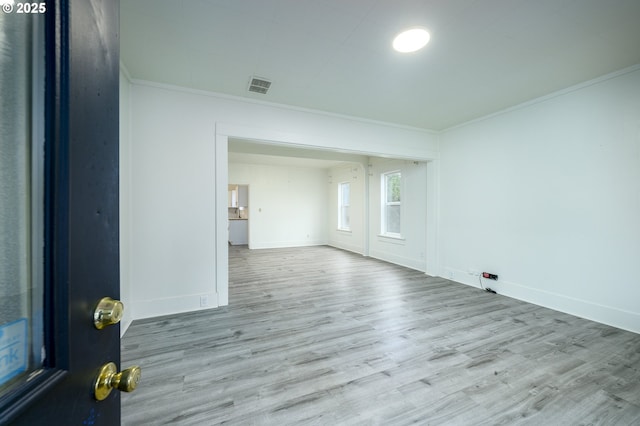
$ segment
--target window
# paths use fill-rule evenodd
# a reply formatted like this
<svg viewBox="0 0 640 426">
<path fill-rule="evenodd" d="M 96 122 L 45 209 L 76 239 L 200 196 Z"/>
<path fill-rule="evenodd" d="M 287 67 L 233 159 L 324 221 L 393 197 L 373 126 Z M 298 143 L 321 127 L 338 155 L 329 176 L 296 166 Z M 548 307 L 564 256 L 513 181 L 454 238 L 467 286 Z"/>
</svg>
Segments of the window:
<svg viewBox="0 0 640 426">
<path fill-rule="evenodd" d="M 44 21 L 35 15 L 30 20 L 25 16 L 8 17 L 12 8 L 7 8 L 7 17 L 0 16 L 0 85 L 2 96 L 0 111 L 2 135 L 0 141 L 0 355 L 0 418 L 4 420 L 4 410 L 19 406 L 29 398 L 27 383 L 36 383 L 31 378 L 45 376 L 43 367 L 46 354 L 51 353 L 44 336 L 53 335 L 47 327 L 45 308 L 54 304 L 45 304 L 45 273 L 43 257 L 45 253 L 45 218 L 53 217 L 45 207 L 45 154 L 44 141 L 45 121 L 53 121 L 53 117 L 45 119 L 45 56 Z M 52 253 L 47 240 L 47 254 Z M 1 2 L 12 7 L 14 2 Z M 52 106 L 51 111 L 58 110 L 58 105 Z M 56 241 L 51 237 L 51 246 Z M 54 202 L 47 201 L 47 207 Z"/>
<path fill-rule="evenodd" d="M 381 220 L 382 226 L 382 234 L 395 237 L 400 237 L 401 233 L 401 174 L 398 170 L 394 172 L 384 173 L 382 176 L 382 216 Z"/>
<path fill-rule="evenodd" d="M 350 183 L 347 182 L 338 184 L 338 229 L 343 230 L 350 230 Z"/>
</svg>

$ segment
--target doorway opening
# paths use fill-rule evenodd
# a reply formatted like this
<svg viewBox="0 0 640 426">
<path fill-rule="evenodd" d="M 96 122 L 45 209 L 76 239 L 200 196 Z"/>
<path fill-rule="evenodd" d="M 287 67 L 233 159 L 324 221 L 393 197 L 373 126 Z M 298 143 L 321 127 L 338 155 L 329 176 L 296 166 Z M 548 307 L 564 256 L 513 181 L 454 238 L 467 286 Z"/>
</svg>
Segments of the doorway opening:
<svg viewBox="0 0 640 426">
<path fill-rule="evenodd" d="M 228 206 L 229 236 L 228 241 L 229 245 L 249 245 L 249 185 L 237 184 L 228 184 Z"/>
<path fill-rule="evenodd" d="M 281 162 L 276 166 L 271 164 L 270 169 L 279 168 L 283 174 L 288 167 L 302 167 L 314 162 L 326 162 L 324 182 L 324 193 L 330 193 L 328 186 L 343 182 L 343 177 L 334 177 L 327 171 L 337 167 L 355 171 L 354 176 L 362 180 L 366 189 L 362 194 L 363 212 L 361 220 L 363 224 L 362 250 L 345 249 L 424 271 L 432 276 L 436 273 L 435 212 L 436 183 L 435 174 L 436 160 L 429 158 L 418 158 L 404 159 L 385 154 L 349 151 L 283 141 L 274 142 L 268 138 L 256 138 L 254 134 L 245 136 L 242 130 L 236 129 L 228 135 L 218 127 L 216 138 L 216 188 L 221 191 L 216 197 L 217 205 L 228 205 L 229 185 L 238 182 L 252 183 L 238 175 L 237 164 L 240 158 L 257 173 L 265 165 L 258 166 L 258 160 L 268 156 L 271 162 Z M 379 191 L 378 177 L 374 175 L 384 168 L 384 164 L 396 162 L 420 171 L 421 193 L 411 195 L 422 200 L 424 231 L 420 237 L 419 248 L 412 242 L 383 239 L 376 230 L 379 226 L 378 213 L 371 208 L 374 191 Z M 229 291 L 228 262 L 229 250 L 227 242 L 218 240 L 216 262 L 217 289 L 221 306 L 228 304 Z M 406 256 L 387 256 L 375 245 L 386 244 L 406 247 L 406 251 L 415 254 L 414 264 L 408 264 Z M 249 248 L 265 248 L 288 247 L 305 244 L 298 240 L 289 245 L 277 245 L 282 241 L 272 241 L 267 245 L 263 240 L 254 245 L 254 236 L 248 239 Z M 259 220 L 266 216 L 260 206 L 254 202 L 253 197 L 248 215 Z M 291 215 L 283 204 L 281 214 L 290 216 L 284 220 L 290 226 L 296 225 L 296 214 Z M 227 227 L 228 209 L 217 209 L 218 218 L 223 218 L 223 227 Z M 338 197 L 336 191 L 336 229 L 338 217 Z M 289 193 L 289 188 L 281 185 L 280 192 Z M 308 245 L 321 245 L 316 241 L 310 241 Z M 296 176 L 286 182 L 296 183 Z M 268 181 L 273 175 L 260 178 Z M 325 205 L 325 214 L 332 214 Z M 252 232 L 257 225 L 253 224 L 249 228 Z M 258 190 L 252 185 L 252 195 Z M 331 245 L 325 238 L 323 244 Z M 272 196 L 261 194 L 268 198 Z"/>
</svg>

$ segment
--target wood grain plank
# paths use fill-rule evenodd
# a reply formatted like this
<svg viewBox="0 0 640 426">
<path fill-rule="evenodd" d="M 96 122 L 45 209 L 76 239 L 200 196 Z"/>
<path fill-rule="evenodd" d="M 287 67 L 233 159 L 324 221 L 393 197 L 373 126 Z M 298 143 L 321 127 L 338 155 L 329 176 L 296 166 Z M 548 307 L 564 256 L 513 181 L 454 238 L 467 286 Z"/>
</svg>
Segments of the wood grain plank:
<svg viewBox="0 0 640 426">
<path fill-rule="evenodd" d="M 640 339 L 639 335 L 438 278 L 416 271 L 329 247 L 316 247 L 251 251 L 241 246 L 229 247 L 230 305 L 222 308 L 133 322 L 122 341 L 122 364 L 139 364 L 144 376 L 136 392 L 123 395 L 123 425 L 277 425 L 536 424 L 640 424 Z"/>
</svg>

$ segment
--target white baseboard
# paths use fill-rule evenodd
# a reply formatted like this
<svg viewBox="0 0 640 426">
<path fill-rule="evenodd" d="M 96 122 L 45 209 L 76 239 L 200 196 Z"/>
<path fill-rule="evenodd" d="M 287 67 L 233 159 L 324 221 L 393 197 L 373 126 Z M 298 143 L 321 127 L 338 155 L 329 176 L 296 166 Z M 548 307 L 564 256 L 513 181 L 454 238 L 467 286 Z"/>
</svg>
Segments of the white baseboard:
<svg viewBox="0 0 640 426">
<path fill-rule="evenodd" d="M 250 242 L 249 247 L 251 249 L 261 249 L 282 248 L 301 247 L 312 246 L 327 245 L 327 241 L 313 240 L 311 241 L 307 240 L 302 241 L 286 241 L 264 242 Z"/>
<path fill-rule="evenodd" d="M 139 319 L 155 317 L 174 314 L 190 312 L 215 308 L 219 306 L 218 297 L 217 293 L 205 293 L 201 294 L 188 295 L 166 298 L 150 299 L 131 302 L 133 309 L 134 319 Z M 202 296 L 206 296 L 208 300 L 208 306 L 200 306 L 200 300 Z"/>
<path fill-rule="evenodd" d="M 499 294 L 572 315 L 640 334 L 640 313 L 632 312 L 584 300 L 526 286 L 521 284 L 500 280 L 496 282 L 484 280 L 485 285 L 488 285 Z M 480 288 L 478 276 L 473 276 L 466 271 L 450 268 L 441 268 L 441 277 L 460 283 L 475 287 Z"/>
<path fill-rule="evenodd" d="M 426 262 L 424 259 L 418 259 L 408 258 L 400 256 L 377 250 L 370 250 L 369 257 L 375 258 L 381 260 L 423 272 L 425 272 Z"/>
<path fill-rule="evenodd" d="M 132 323 L 132 319 L 123 319 L 120 323 L 120 337 L 123 337 L 127 330 L 131 324 Z"/>
<path fill-rule="evenodd" d="M 362 247 L 360 246 L 350 244 L 338 241 L 329 241 L 327 245 L 340 249 L 352 252 L 358 254 L 363 255 L 364 251 Z"/>
</svg>

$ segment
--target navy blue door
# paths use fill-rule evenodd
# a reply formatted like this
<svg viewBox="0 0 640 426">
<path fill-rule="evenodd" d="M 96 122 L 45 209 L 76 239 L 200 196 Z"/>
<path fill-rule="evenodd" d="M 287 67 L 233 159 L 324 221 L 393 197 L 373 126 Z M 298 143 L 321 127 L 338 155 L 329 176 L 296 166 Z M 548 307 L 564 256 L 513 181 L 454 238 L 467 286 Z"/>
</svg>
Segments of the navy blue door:
<svg viewBox="0 0 640 426">
<path fill-rule="evenodd" d="M 27 176 L 41 176 L 42 182 L 38 190 L 37 177 L 33 179 L 34 195 L 28 199 L 31 223 L 25 226 L 30 255 L 24 275 L 30 280 L 41 280 L 26 296 L 25 314 L 16 313 L 16 319 L 0 324 L 0 346 L 5 343 L 6 363 L 0 373 L 0 424 L 33 425 L 120 425 L 120 396 L 117 390 L 101 401 L 96 401 L 94 386 L 100 367 L 112 361 L 120 368 L 120 335 L 119 324 L 98 329 L 93 324 L 95 306 L 103 296 L 119 299 L 119 194 L 118 190 L 119 84 L 119 2 L 115 0 L 61 0 L 30 4 L 30 16 L 40 16 L 43 25 L 24 37 L 33 46 L 32 55 L 15 54 L 3 67 L 31 67 L 33 86 L 24 88 L 23 95 L 30 97 L 33 113 L 31 130 L 24 133 L 34 138 L 42 128 L 43 145 L 33 144 L 24 158 L 42 158 L 41 164 L 36 160 L 26 166 Z M 14 34 L 20 19 L 25 19 L 25 3 L 15 2 L 12 8 L 4 5 L 1 24 L 5 42 Z M 18 131 L 2 134 L 4 147 L 8 150 L 26 142 Z M 7 238 L 0 252 L 19 252 Z M 41 75 L 38 69 L 38 52 L 44 57 Z M 8 175 L 0 175 L 7 182 L 20 181 Z M 0 279 L 17 286 L 6 273 Z M 8 215 L 16 210 L 3 203 Z M 7 257 L 3 266 L 16 264 Z M 15 221 L 19 222 L 22 216 L 15 214 Z"/>
</svg>

